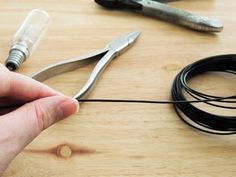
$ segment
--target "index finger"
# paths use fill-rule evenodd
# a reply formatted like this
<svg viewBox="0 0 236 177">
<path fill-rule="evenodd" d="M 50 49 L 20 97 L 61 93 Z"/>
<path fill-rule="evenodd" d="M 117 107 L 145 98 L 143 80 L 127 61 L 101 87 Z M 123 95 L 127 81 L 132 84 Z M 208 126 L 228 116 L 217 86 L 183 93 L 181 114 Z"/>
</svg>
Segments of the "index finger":
<svg viewBox="0 0 236 177">
<path fill-rule="evenodd" d="M 0 68 L 0 81 L 2 81 L 2 83 L 0 89 L 0 97 L 10 97 L 19 100 L 30 101 L 50 96 L 62 95 L 62 94 L 43 84 L 33 79 L 23 75 L 16 73 L 11 72 L 1 65 Z"/>
</svg>

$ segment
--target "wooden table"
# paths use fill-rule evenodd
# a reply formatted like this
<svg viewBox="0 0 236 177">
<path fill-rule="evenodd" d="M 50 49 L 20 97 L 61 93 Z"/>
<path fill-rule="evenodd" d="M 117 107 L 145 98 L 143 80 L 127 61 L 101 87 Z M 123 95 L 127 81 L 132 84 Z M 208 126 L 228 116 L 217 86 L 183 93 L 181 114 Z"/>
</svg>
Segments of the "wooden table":
<svg viewBox="0 0 236 177">
<path fill-rule="evenodd" d="M 206 34 L 193 31 L 151 18 L 130 12 L 114 11 L 106 11 L 92 1 L 84 0 L 59 1 L 53 0 L 27 0 L 23 2 L 10 0 L 0 2 L 0 37 L 0 62 L 3 63 L 9 50 L 11 38 L 26 15 L 31 9 L 38 8 L 48 11 L 52 17 L 49 30 L 38 49 L 34 54 L 22 67 L 18 72 L 24 74 L 29 75 L 49 64 L 53 63 L 88 53 L 103 47 L 113 38 L 139 28 L 143 33 L 132 48 L 112 62 L 100 78 L 89 98 L 132 98 L 169 100 L 172 82 L 176 74 L 186 65 L 201 58 L 219 54 L 236 53 L 236 23 L 235 12 L 236 4 L 235 0 L 185 0 L 171 3 L 173 6 L 203 15 L 220 19 L 224 22 L 225 28 L 223 32 L 218 34 Z M 185 125 L 176 115 L 171 105 L 145 105 L 110 103 L 87 103 L 82 105 L 79 113 L 67 119 L 60 122 L 46 130 L 36 139 L 14 160 L 3 177 L 61 177 L 83 176 L 90 177 L 131 176 L 150 177 L 154 176 L 177 177 L 191 177 L 195 176 L 208 177 L 234 177 L 236 173 L 236 136 L 215 136 L 199 132 Z M 44 83 L 68 95 L 73 95 L 83 86 L 93 66 L 91 66 L 54 78 Z M 235 94 L 235 78 L 224 75 L 213 75 L 198 78 L 192 85 L 208 93 Z M 221 110 L 217 112 L 225 112 Z"/>
</svg>

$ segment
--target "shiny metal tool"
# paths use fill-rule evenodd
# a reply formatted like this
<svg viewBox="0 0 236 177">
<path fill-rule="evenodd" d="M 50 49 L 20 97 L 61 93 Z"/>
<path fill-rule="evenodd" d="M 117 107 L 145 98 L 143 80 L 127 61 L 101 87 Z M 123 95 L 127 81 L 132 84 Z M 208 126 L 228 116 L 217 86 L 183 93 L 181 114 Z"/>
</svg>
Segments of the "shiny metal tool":
<svg viewBox="0 0 236 177">
<path fill-rule="evenodd" d="M 170 6 L 163 3 L 166 2 L 175 1 L 177 0 L 122 0 L 95 0 L 96 3 L 100 4 L 100 5 L 109 9 L 125 9 L 132 10 L 144 13 L 145 14 L 157 17 L 162 20 L 168 21 L 168 22 L 180 25 L 191 29 L 203 32 L 221 32 L 223 29 L 223 24 L 218 20 L 196 15 Z"/>
<path fill-rule="evenodd" d="M 78 100 L 84 98 L 89 94 L 96 82 L 99 77 L 103 71 L 113 58 L 114 58 L 119 55 L 132 45 L 131 44 L 136 40 L 136 38 L 140 35 L 140 31 L 135 31 L 128 34 L 119 37 L 115 39 L 111 42 L 104 48 L 86 56 L 69 60 L 57 63 L 49 66 L 41 70 L 33 75 L 32 78 L 36 80 L 41 82 L 46 80 L 57 75 L 77 69 L 85 66 L 94 62 L 98 61 L 98 62 L 94 68 L 88 80 L 79 92 L 73 97 Z"/>
</svg>

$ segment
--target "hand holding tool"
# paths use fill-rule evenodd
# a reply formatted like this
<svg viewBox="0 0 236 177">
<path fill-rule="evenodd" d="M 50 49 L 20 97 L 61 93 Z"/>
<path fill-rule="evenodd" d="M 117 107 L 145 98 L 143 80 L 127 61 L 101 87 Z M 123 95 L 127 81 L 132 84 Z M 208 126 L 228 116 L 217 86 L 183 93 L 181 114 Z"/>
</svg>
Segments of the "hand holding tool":
<svg viewBox="0 0 236 177">
<path fill-rule="evenodd" d="M 173 0 L 121 0 L 95 0 L 97 3 L 109 9 L 125 9 L 132 10 L 144 13 L 145 14 L 155 16 L 162 20 L 168 21 L 168 22 L 180 25 L 191 29 L 203 32 L 219 32 L 223 30 L 223 24 L 218 20 L 196 15 L 170 6 L 163 3 L 161 2 L 175 1 Z"/>
</svg>

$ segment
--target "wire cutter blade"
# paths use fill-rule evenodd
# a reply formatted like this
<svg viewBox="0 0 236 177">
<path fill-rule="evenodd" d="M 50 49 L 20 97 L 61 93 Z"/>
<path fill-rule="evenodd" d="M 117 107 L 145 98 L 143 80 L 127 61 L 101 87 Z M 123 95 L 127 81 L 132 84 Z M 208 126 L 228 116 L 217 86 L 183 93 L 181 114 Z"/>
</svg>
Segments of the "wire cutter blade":
<svg viewBox="0 0 236 177">
<path fill-rule="evenodd" d="M 142 32 L 138 31 L 134 31 L 134 32 L 129 33 L 119 37 L 110 42 L 107 46 L 108 49 L 109 47 L 109 50 L 114 52 L 116 56 L 123 52 L 124 51 L 135 41 L 140 34 Z"/>
</svg>

